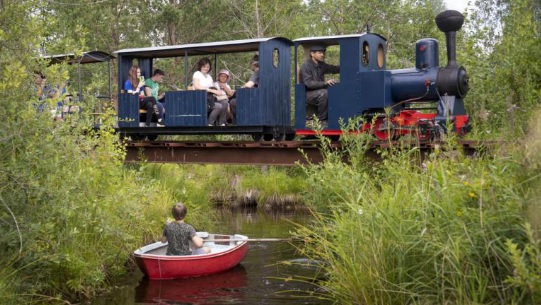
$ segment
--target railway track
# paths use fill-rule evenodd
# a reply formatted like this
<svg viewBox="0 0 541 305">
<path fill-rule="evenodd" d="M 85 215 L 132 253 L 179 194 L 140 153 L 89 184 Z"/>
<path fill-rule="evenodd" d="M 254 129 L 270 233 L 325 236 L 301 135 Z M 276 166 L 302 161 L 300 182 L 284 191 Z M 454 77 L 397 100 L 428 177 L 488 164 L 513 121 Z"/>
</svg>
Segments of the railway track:
<svg viewBox="0 0 541 305">
<path fill-rule="evenodd" d="M 309 141 L 283 141 L 277 142 L 273 141 L 263 142 L 241 141 L 193 141 L 189 142 L 167 141 L 141 142 L 126 142 L 127 154 L 125 162 L 140 162 L 144 160 L 148 162 L 158 163 L 229 164 L 290 166 L 311 163 L 319 163 L 323 160 L 320 141 L 311 140 Z M 466 154 L 472 155 L 480 148 L 494 145 L 494 142 L 484 142 L 463 140 L 458 142 Z M 375 141 L 367 152 L 367 156 L 376 159 L 380 158 L 377 151 L 399 145 L 404 146 L 405 142 L 381 142 Z M 411 147 L 416 147 L 423 153 L 427 153 L 444 144 L 436 142 L 428 143 L 405 143 Z M 337 141 L 330 144 L 333 149 L 341 149 L 341 143 Z"/>
</svg>

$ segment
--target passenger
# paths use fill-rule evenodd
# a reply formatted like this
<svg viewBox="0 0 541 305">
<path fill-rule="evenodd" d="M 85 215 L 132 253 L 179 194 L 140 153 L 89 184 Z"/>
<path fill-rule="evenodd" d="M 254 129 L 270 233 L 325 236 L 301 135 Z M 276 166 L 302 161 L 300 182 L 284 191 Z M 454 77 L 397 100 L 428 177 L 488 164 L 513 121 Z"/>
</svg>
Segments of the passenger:
<svg viewBox="0 0 541 305">
<path fill-rule="evenodd" d="M 69 89 L 70 85 L 69 81 L 64 81 L 59 88 L 59 99 L 57 103 L 57 112 L 54 120 L 63 120 L 65 114 L 76 113 L 80 111 L 79 106 L 73 104 L 73 97 Z"/>
<path fill-rule="evenodd" d="M 62 83 L 64 84 L 58 88 L 47 84 L 45 75 L 40 72 L 34 72 L 34 79 L 36 94 L 38 98 L 38 102 L 34 104 L 34 108 L 39 112 L 43 112 L 49 109 L 53 116 L 54 120 L 61 120 L 62 102 L 60 97 L 65 95 L 66 82 Z M 54 102 L 57 104 L 53 106 Z"/>
<path fill-rule="evenodd" d="M 149 101 L 151 97 L 154 100 L 150 102 L 157 107 L 157 114 L 158 120 L 157 127 L 164 127 L 164 122 L 163 118 L 164 118 L 165 109 L 163 103 L 165 97 L 165 93 L 159 94 L 159 90 L 160 86 L 159 83 L 163 81 L 163 78 L 165 74 L 161 69 L 156 69 L 153 74 L 151 78 L 145 80 L 145 97 L 142 101 Z M 148 127 L 150 122 L 147 114 L 147 125 Z"/>
<path fill-rule="evenodd" d="M 250 68 L 253 72 L 248 82 L 243 85 L 242 88 L 257 88 L 259 85 L 259 79 L 260 81 L 259 72 L 259 57 L 258 55 L 254 55 L 254 56 L 250 62 Z"/>
<path fill-rule="evenodd" d="M 230 78 L 230 72 L 226 69 L 221 69 L 218 74 L 218 78 L 217 82 L 214 83 L 214 87 L 220 90 L 221 92 L 216 96 L 220 96 L 224 95 L 228 98 L 232 97 L 234 94 L 234 92 L 228 84 L 228 82 Z M 221 99 L 225 99 L 223 98 L 218 98 Z"/>
<path fill-rule="evenodd" d="M 240 88 L 257 88 L 259 85 L 260 78 L 259 67 L 259 57 L 258 55 L 254 55 L 254 56 L 250 62 L 250 67 L 253 72 L 248 82 L 247 82 Z M 232 124 L 235 125 L 236 123 L 236 111 L 237 103 L 236 96 L 229 101 L 232 120 Z"/>
<path fill-rule="evenodd" d="M 335 84 L 337 82 L 333 79 L 325 80 L 325 74 L 334 74 L 340 72 L 340 67 L 328 64 L 324 61 L 326 48 L 320 45 L 313 45 L 310 49 L 310 58 L 302 66 L 300 70 L 300 82 L 305 85 L 307 91 L 306 94 L 306 104 L 317 107 L 317 116 L 322 125 L 326 128 L 328 117 L 328 93 L 327 88 Z"/>
<path fill-rule="evenodd" d="M 124 91 L 135 95 L 144 95 L 145 85 L 144 77 L 141 75 L 141 71 L 139 67 L 133 66 L 129 70 L 128 74 L 128 78 L 125 83 L 124 86 Z"/>
<path fill-rule="evenodd" d="M 141 69 L 133 65 L 128 72 L 128 78 L 125 83 L 123 88 L 127 94 L 139 94 L 139 108 L 145 110 L 146 110 L 146 127 L 149 127 L 154 112 L 154 108 L 156 104 L 156 100 L 152 97 L 145 97 L 145 82 L 140 80 L 141 74 Z"/>
<path fill-rule="evenodd" d="M 207 58 L 201 58 L 197 64 L 197 71 L 193 75 L 193 86 L 195 90 L 207 90 L 207 111 L 210 112 L 208 119 L 208 126 L 214 126 L 216 123 L 220 126 L 225 126 L 227 111 L 227 101 L 218 101 L 216 96 L 221 94 L 220 90 L 214 87 L 214 83 L 211 75 L 209 74 L 211 70 L 211 61 Z"/>
<path fill-rule="evenodd" d="M 139 67 L 132 66 L 128 73 L 128 78 L 124 85 L 124 91 L 130 94 L 139 95 L 139 108 L 145 110 L 146 110 L 146 126 L 149 127 L 154 112 L 154 108 L 157 104 L 155 98 L 151 97 L 149 98 L 145 98 L 145 83 L 144 78 Z"/>
<path fill-rule="evenodd" d="M 221 69 L 218 74 L 218 81 L 214 83 L 216 84 L 214 86 L 221 91 L 221 94 L 215 96 L 219 100 L 217 101 L 222 101 L 229 102 L 229 99 L 234 96 L 234 92 L 228 84 L 228 82 L 230 78 L 230 72 L 226 69 Z M 231 116 L 230 110 L 229 103 L 227 103 L 227 112 L 228 116 Z"/>
<path fill-rule="evenodd" d="M 44 74 L 40 72 L 34 72 L 34 82 L 36 93 L 38 99 L 38 103 L 34 103 L 34 107 L 38 112 L 42 112 L 48 108 L 47 99 L 55 97 L 57 95 L 57 91 L 46 83 L 46 78 Z"/>
<path fill-rule="evenodd" d="M 166 255 L 186 255 L 207 254 L 211 252 L 210 247 L 203 247 L 203 239 L 197 235 L 193 226 L 184 222 L 187 212 L 187 208 L 184 204 L 179 202 L 172 207 L 172 214 L 176 221 L 174 221 L 167 223 L 164 229 L 161 241 L 163 243 L 168 242 L 168 245 Z M 194 249 L 190 251 L 190 241 L 193 241 Z"/>
</svg>

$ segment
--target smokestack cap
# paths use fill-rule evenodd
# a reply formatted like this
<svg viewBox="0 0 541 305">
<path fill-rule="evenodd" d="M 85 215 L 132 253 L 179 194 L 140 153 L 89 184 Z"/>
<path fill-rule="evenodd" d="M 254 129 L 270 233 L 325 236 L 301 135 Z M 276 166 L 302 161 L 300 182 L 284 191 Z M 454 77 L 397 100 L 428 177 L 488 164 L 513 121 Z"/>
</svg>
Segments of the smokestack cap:
<svg viewBox="0 0 541 305">
<path fill-rule="evenodd" d="M 443 32 L 447 32 L 456 31 L 460 30 L 464 22 L 464 16 L 459 12 L 455 10 L 448 10 L 442 12 L 436 16 L 435 21 L 439 29 Z"/>
</svg>

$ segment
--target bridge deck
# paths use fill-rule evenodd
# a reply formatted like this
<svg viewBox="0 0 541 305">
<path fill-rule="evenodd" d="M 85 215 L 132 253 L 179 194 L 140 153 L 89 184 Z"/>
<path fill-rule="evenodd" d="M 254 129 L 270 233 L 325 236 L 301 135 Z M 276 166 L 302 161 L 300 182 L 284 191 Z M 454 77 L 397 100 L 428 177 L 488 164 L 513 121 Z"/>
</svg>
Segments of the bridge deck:
<svg viewBox="0 0 541 305">
<path fill-rule="evenodd" d="M 231 141 L 201 142 L 174 142 L 157 141 L 153 142 L 127 142 L 126 162 L 138 162 L 143 161 L 159 163 L 187 163 L 204 164 L 208 163 L 223 164 L 264 165 L 293 166 L 300 164 L 315 163 L 320 163 L 323 159 L 320 149 L 320 141 L 285 141 L 277 142 L 273 141 L 265 142 Z M 381 142 L 374 142 L 367 152 L 367 156 L 375 159 L 379 158 L 378 150 L 388 148 L 399 143 Z M 474 141 L 460 141 L 459 145 L 463 147 L 466 154 L 473 154 L 479 148 L 487 144 Z M 409 145 L 418 147 L 421 153 L 428 153 L 443 143 L 410 143 Z M 336 150 L 341 148 L 340 142 L 331 142 L 331 147 Z"/>
</svg>

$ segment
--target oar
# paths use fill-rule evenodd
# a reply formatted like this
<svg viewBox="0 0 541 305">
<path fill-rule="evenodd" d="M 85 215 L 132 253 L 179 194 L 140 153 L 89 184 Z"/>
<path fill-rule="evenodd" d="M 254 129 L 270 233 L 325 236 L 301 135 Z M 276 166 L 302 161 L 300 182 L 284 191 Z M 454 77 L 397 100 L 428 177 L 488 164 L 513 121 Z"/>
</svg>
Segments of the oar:
<svg viewBox="0 0 541 305">
<path fill-rule="evenodd" d="M 257 242 L 271 242 L 288 241 L 292 241 L 292 239 L 290 238 L 253 238 L 251 239 L 249 238 L 247 239 L 233 238 L 231 239 L 203 239 L 203 242 L 234 242 L 238 241 Z"/>
</svg>

